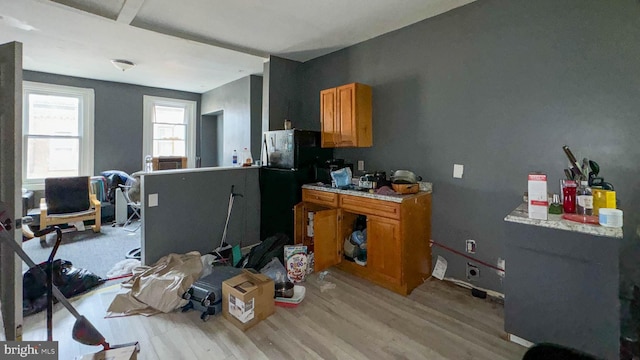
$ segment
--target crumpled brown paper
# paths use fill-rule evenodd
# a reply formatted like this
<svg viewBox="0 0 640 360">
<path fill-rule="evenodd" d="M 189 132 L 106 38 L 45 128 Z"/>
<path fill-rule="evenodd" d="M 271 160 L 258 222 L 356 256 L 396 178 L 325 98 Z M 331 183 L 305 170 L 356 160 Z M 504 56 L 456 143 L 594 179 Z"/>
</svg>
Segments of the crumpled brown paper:
<svg viewBox="0 0 640 360">
<path fill-rule="evenodd" d="M 140 315 L 149 316 L 160 313 L 167 313 L 185 305 L 189 301 L 182 299 L 183 293 L 199 278 L 203 268 L 199 252 L 195 251 L 184 254 L 170 254 L 160 259 L 153 266 L 141 266 L 134 269 L 132 278 L 122 284 L 123 288 L 128 288 L 126 292 L 117 294 L 107 310 L 107 317 L 115 317 L 133 315 Z"/>
</svg>

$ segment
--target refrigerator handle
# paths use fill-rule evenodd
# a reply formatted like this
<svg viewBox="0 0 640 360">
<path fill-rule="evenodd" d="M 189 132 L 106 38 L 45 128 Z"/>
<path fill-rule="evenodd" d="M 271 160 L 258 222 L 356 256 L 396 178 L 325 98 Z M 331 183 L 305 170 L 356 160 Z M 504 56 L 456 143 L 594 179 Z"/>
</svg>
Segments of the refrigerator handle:
<svg viewBox="0 0 640 360">
<path fill-rule="evenodd" d="M 265 156 L 261 157 L 263 161 L 267 161 L 262 163 L 263 166 L 268 166 L 269 164 L 269 157 L 267 141 L 267 135 L 265 132 L 263 140 L 264 155 Z"/>
</svg>

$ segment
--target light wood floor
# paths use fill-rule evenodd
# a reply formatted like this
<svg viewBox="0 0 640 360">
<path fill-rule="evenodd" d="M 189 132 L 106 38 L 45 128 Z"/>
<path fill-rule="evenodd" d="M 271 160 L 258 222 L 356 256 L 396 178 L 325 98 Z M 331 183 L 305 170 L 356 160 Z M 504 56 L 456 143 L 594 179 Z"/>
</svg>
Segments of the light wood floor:
<svg viewBox="0 0 640 360">
<path fill-rule="evenodd" d="M 139 340 L 141 348 L 138 359 L 456 359 L 521 359 L 526 349 L 504 340 L 502 305 L 472 297 L 469 290 L 433 279 L 420 286 L 408 297 L 401 296 L 338 270 L 332 269 L 325 280 L 336 284 L 335 288 L 321 292 L 317 275 L 313 274 L 306 281 L 306 299 L 296 308 L 276 308 L 276 313 L 244 333 L 220 316 L 211 317 L 207 322 L 200 321 L 198 312 L 162 314 L 150 317 L 135 316 L 110 319 L 102 318 L 118 287 L 111 287 L 73 301 L 75 307 L 93 323 L 112 345 Z M 57 303 L 54 319 L 54 339 L 59 341 L 60 359 L 71 359 L 75 356 L 98 351 L 99 347 L 81 345 L 71 339 L 71 329 L 75 319 Z M 24 340 L 46 340 L 45 315 L 41 313 L 25 319 Z"/>
</svg>

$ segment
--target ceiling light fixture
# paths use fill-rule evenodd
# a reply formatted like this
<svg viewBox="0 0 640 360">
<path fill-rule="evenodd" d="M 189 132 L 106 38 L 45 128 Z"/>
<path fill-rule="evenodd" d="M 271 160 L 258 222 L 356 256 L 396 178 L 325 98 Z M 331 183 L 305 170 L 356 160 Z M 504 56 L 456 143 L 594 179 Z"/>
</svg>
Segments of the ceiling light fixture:
<svg viewBox="0 0 640 360">
<path fill-rule="evenodd" d="M 111 63 L 118 69 L 124 72 L 125 71 L 130 69 L 134 67 L 136 65 L 132 62 L 127 60 L 117 59 L 113 59 L 115 60 L 111 60 Z"/>
</svg>

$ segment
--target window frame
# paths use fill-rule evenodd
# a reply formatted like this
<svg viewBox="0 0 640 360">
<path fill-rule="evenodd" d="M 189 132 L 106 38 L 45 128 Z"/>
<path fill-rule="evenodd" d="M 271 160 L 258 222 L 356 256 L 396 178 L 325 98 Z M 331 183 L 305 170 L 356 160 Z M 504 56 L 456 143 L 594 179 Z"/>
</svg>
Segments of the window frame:
<svg viewBox="0 0 640 360">
<path fill-rule="evenodd" d="M 94 168 L 94 145 L 95 99 L 95 92 L 93 88 L 85 88 L 53 84 L 28 81 L 23 81 L 23 107 L 22 112 L 23 116 L 22 125 L 23 134 L 22 139 L 22 186 L 29 190 L 44 190 L 44 178 L 27 179 L 28 142 L 29 112 L 29 95 L 32 94 L 73 97 L 77 97 L 80 100 L 79 105 L 80 109 L 79 114 L 79 172 L 78 176 L 93 176 Z"/>
<path fill-rule="evenodd" d="M 143 95 L 143 155 L 141 161 L 142 167 L 144 170 L 145 163 L 144 158 L 148 155 L 153 155 L 153 110 L 154 106 L 180 107 L 185 109 L 186 136 L 185 141 L 186 146 L 187 168 L 195 168 L 196 138 L 196 121 L 197 115 L 196 111 L 197 105 L 197 101 L 162 97 L 147 95 Z"/>
</svg>

